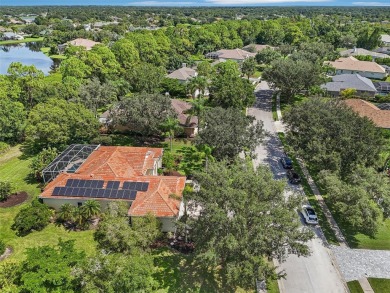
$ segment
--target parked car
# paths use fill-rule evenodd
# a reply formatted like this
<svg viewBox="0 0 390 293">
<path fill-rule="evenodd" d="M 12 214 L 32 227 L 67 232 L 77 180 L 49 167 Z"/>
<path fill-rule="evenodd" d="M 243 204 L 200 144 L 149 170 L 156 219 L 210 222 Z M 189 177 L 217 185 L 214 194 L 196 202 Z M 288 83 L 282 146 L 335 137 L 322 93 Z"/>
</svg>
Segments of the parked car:
<svg viewBox="0 0 390 293">
<path fill-rule="evenodd" d="M 300 177 L 294 170 L 290 169 L 291 170 L 287 170 L 286 174 L 287 174 L 288 179 L 291 184 L 299 184 L 301 182 L 301 178 Z"/>
<path fill-rule="evenodd" d="M 318 219 L 316 214 L 314 210 L 311 206 L 307 204 L 308 205 L 303 205 L 301 210 L 301 214 L 302 214 L 304 218 L 306 223 L 308 224 L 312 224 L 317 225 L 318 223 Z"/>
<path fill-rule="evenodd" d="M 289 157 L 285 156 L 281 158 L 280 161 L 283 167 L 283 168 L 288 169 L 292 169 L 293 165 L 292 166 L 292 161 Z"/>
</svg>

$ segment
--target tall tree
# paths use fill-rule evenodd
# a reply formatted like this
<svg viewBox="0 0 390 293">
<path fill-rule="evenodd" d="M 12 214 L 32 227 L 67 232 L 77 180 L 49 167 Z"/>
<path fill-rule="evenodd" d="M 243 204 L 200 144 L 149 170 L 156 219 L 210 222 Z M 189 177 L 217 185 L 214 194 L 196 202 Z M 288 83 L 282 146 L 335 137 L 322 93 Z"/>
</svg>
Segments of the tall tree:
<svg viewBox="0 0 390 293">
<path fill-rule="evenodd" d="M 175 113 L 172 107 L 170 98 L 159 94 L 148 94 L 142 93 L 131 98 L 125 99 L 117 104 L 118 109 L 114 117 L 114 124 L 125 125 L 130 127 L 131 129 L 144 135 L 157 135 L 161 134 L 161 122 L 166 120 L 170 117 L 175 117 Z"/>
<path fill-rule="evenodd" d="M 98 134 L 99 124 L 93 113 L 88 110 L 82 105 L 68 102 L 63 100 L 55 99 L 49 99 L 47 102 L 39 104 L 32 109 L 29 115 L 28 122 L 26 129 L 26 141 L 38 149 L 46 147 L 56 147 L 59 149 L 72 143 L 77 143 L 88 142 Z"/>
<path fill-rule="evenodd" d="M 336 172 L 344 179 L 358 165 L 374 166 L 383 147 L 383 141 L 380 130 L 376 128 L 372 121 L 366 118 L 361 117 L 350 109 L 342 102 L 333 100 L 315 99 L 310 100 L 296 105 L 284 114 L 284 121 L 287 127 L 287 140 L 296 154 L 304 159 L 314 168 L 318 171 L 323 170 L 330 170 Z"/>
<path fill-rule="evenodd" d="M 299 255 L 309 255 L 309 250 L 305 243 L 312 237 L 312 232 L 307 228 L 300 227 L 299 219 L 295 211 L 301 205 L 298 197 L 292 196 L 287 199 L 284 195 L 285 182 L 273 180 L 273 174 L 265 167 L 261 166 L 255 170 L 248 164 L 243 161 L 239 160 L 233 163 L 221 162 L 211 163 L 207 172 L 198 172 L 194 174 L 201 187 L 199 191 L 189 195 L 189 211 L 198 208 L 200 216 L 190 219 L 191 235 L 195 242 L 197 258 L 203 267 L 217 269 L 224 287 L 234 288 L 238 286 L 245 288 L 252 288 L 256 279 L 266 279 L 271 276 L 275 276 L 274 269 L 265 259 L 279 258 L 283 260 L 288 252 Z"/>
<path fill-rule="evenodd" d="M 119 63 L 125 69 L 130 69 L 133 65 L 139 61 L 139 54 L 134 45 L 132 41 L 127 39 L 121 39 L 116 42 L 115 42 L 111 48 L 111 49 Z"/>
<path fill-rule="evenodd" d="M 323 82 L 321 66 L 312 62 L 301 60 L 293 60 L 288 58 L 273 61 L 270 68 L 265 69 L 262 76 L 265 80 L 269 82 L 272 87 L 280 90 L 282 94 L 289 101 L 297 94 L 306 89 L 306 90 L 313 86 L 321 84 Z"/>
<path fill-rule="evenodd" d="M 207 127 L 200 129 L 195 141 L 195 145 L 207 145 L 211 147 L 213 156 L 218 159 L 228 158 L 232 159 L 237 156 L 240 152 L 246 151 L 252 154 L 255 148 L 261 141 L 264 135 L 263 127 L 262 123 L 258 122 L 254 124 L 254 117 L 250 116 L 246 116 L 240 111 L 233 108 L 225 109 L 217 107 L 208 110 L 205 115 L 205 124 Z"/>
<path fill-rule="evenodd" d="M 255 73 L 256 67 L 256 62 L 254 57 L 249 57 L 244 60 L 242 64 L 241 70 L 244 76 L 245 75 L 246 75 L 248 79 Z"/>
<path fill-rule="evenodd" d="M 0 141 L 11 143 L 13 143 L 21 141 L 26 123 L 27 118 L 27 114 L 24 107 L 22 103 L 15 101 L 13 101 L 8 98 L 0 99 Z"/>
<path fill-rule="evenodd" d="M 17 273 L 16 283 L 19 287 L 18 288 L 25 292 L 75 292 L 77 288 L 73 282 L 74 278 L 71 272 L 73 268 L 85 258 L 85 254 L 76 250 L 74 247 L 74 240 L 64 241 L 60 239 L 57 247 L 45 246 L 36 247 L 27 249 L 27 256 L 25 261 L 23 261 Z"/>
<path fill-rule="evenodd" d="M 230 107 L 242 109 L 251 105 L 255 102 L 254 89 L 250 82 L 240 77 L 240 72 L 237 63 L 233 61 L 227 61 L 217 65 L 216 69 L 217 73 L 215 74 L 210 87 L 210 97 L 211 101 L 215 106 L 219 106 L 224 108 L 228 108 Z"/>
<path fill-rule="evenodd" d="M 171 117 L 167 117 L 167 118 L 160 126 L 162 130 L 169 139 L 170 141 L 170 149 L 172 153 L 173 145 L 173 140 L 175 135 L 179 130 L 180 129 L 179 122 L 176 118 Z"/>
</svg>

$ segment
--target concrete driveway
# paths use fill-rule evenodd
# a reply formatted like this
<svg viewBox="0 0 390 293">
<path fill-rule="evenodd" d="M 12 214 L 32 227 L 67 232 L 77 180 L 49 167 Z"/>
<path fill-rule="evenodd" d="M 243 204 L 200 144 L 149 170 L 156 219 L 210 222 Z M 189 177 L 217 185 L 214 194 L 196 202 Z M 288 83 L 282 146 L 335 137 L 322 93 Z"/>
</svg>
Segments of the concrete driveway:
<svg viewBox="0 0 390 293">
<path fill-rule="evenodd" d="M 315 238 L 308 243 L 311 253 L 310 257 L 298 257 L 294 255 L 289 255 L 286 261 L 278 266 L 277 272 L 284 271 L 287 275 L 286 279 L 281 279 L 279 282 L 280 293 L 335 293 L 348 292 L 345 288 L 339 271 L 335 265 L 331 251 L 323 240 L 323 235 L 320 227 L 311 227 L 315 233 Z M 253 108 L 249 108 L 249 114 L 253 116 L 258 120 L 263 121 L 264 127 L 268 134 L 263 143 L 256 148 L 257 157 L 254 161 L 254 165 L 263 164 L 268 165 L 274 175 L 275 179 L 285 180 L 286 177 L 285 172 L 278 159 L 284 154 L 282 145 L 277 135 L 272 115 L 271 101 L 272 91 L 265 82 L 261 82 L 256 88 L 256 92 L 257 101 Z M 288 184 L 286 191 L 286 196 L 295 191 L 301 191 L 300 186 L 295 186 Z"/>
</svg>

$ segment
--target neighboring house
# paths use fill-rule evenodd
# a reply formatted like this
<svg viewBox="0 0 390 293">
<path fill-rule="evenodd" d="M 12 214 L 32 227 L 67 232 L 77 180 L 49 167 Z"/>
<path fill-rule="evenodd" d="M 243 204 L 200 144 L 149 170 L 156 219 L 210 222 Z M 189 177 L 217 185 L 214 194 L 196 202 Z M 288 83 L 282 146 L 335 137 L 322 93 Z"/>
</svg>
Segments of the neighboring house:
<svg viewBox="0 0 390 293">
<path fill-rule="evenodd" d="M 194 137 L 195 135 L 198 131 L 198 117 L 187 114 L 188 110 L 191 109 L 191 104 L 187 102 L 181 100 L 175 99 L 171 99 L 171 103 L 173 108 L 177 114 L 180 126 L 183 127 L 184 131 L 188 138 L 189 137 Z"/>
<path fill-rule="evenodd" d="M 248 52 L 253 49 L 255 51 L 252 53 L 257 53 L 262 51 L 263 50 L 267 48 L 274 49 L 276 48 L 268 45 L 252 44 L 250 44 L 242 48 L 244 50 Z"/>
<path fill-rule="evenodd" d="M 381 35 L 381 40 L 385 47 L 386 46 L 390 46 L 390 35 L 386 34 L 382 34 L 384 35 Z"/>
<path fill-rule="evenodd" d="M 384 58 L 390 58 L 390 47 L 379 47 L 379 48 L 372 50 L 375 52 L 385 54 L 388 56 Z"/>
<path fill-rule="evenodd" d="M 4 32 L 2 35 L 2 40 L 23 40 L 24 38 L 24 37 L 18 34 L 16 34 L 12 32 Z"/>
<path fill-rule="evenodd" d="M 92 47 L 101 43 L 90 40 L 81 38 L 77 38 L 66 43 L 58 45 L 58 49 L 60 53 L 63 53 L 68 45 L 84 47 L 87 51 L 92 49 Z"/>
<path fill-rule="evenodd" d="M 359 99 L 348 99 L 344 101 L 346 105 L 350 107 L 350 108 L 361 116 L 366 117 L 373 121 L 376 126 L 380 128 L 390 129 L 390 110 L 382 110 L 377 107 L 374 105 L 366 101 Z"/>
<path fill-rule="evenodd" d="M 332 77 L 332 81 L 325 84 L 321 86 L 328 94 L 334 97 L 338 97 L 343 90 L 348 89 L 356 89 L 356 95 L 361 97 L 364 96 L 370 97 L 374 97 L 377 92 L 377 90 L 372 81 L 367 78 L 363 77 L 358 74 L 343 74 L 341 75 L 337 75 Z"/>
<path fill-rule="evenodd" d="M 93 199 L 99 201 L 103 210 L 107 207 L 108 202 L 123 201 L 128 203 L 129 207 L 128 216 L 133 217 L 144 216 L 149 213 L 154 214 L 162 223 L 162 232 L 175 232 L 175 222 L 183 213 L 182 195 L 185 185 L 186 177 L 176 176 L 158 176 L 157 169 L 161 168 L 163 148 L 97 146 L 83 161 L 76 171 L 72 173 L 62 170 L 46 187 L 39 197 L 47 205 L 57 210 L 65 203 L 69 203 L 75 206 L 81 206 L 86 200 Z M 74 162 L 73 158 L 66 155 L 65 157 L 70 163 Z M 65 160 L 61 167 L 65 170 L 67 166 Z M 58 157 L 52 163 L 58 163 Z"/>
<path fill-rule="evenodd" d="M 355 48 L 346 50 L 340 52 L 340 55 L 344 57 L 353 56 L 371 56 L 374 60 L 377 58 L 389 58 L 389 56 L 385 54 L 367 50 L 362 48 Z"/>
<path fill-rule="evenodd" d="M 378 64 L 374 62 L 364 61 L 360 61 L 352 56 L 348 57 L 340 58 L 334 61 L 326 61 L 325 63 L 335 68 L 336 75 L 345 74 L 358 74 L 364 77 L 376 79 L 381 79 L 386 78 L 387 74 L 384 68 Z"/>
<path fill-rule="evenodd" d="M 241 62 L 245 60 L 246 58 L 251 57 L 255 57 L 257 53 L 253 53 L 240 49 L 232 49 L 230 50 L 224 49 L 213 52 L 206 54 L 206 58 L 215 59 L 217 59 L 223 61 L 228 60 L 232 60 L 237 62 Z"/>
<path fill-rule="evenodd" d="M 174 71 L 167 76 L 168 78 L 175 79 L 182 83 L 186 83 L 188 81 L 192 78 L 197 76 L 197 74 L 196 70 L 193 69 L 188 67 L 187 68 L 185 64 L 183 64 L 183 67 Z"/>
<path fill-rule="evenodd" d="M 374 86 L 375 86 L 379 94 L 383 94 L 385 95 L 390 94 L 390 82 L 387 82 L 382 81 L 378 82 L 374 82 Z"/>
</svg>

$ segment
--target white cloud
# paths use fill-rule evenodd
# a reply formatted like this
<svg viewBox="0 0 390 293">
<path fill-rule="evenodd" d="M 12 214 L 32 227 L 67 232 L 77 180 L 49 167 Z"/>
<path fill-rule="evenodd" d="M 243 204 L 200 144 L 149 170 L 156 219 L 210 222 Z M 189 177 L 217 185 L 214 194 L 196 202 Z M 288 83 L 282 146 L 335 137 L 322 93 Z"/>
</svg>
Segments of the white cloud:
<svg viewBox="0 0 390 293">
<path fill-rule="evenodd" d="M 390 3 L 374 2 L 354 2 L 351 4 L 355 5 L 360 6 L 390 6 Z"/>
<path fill-rule="evenodd" d="M 170 1 L 172 2 L 156 1 L 135 1 L 137 2 L 132 2 L 128 3 L 128 5 L 133 6 L 199 6 L 199 3 L 195 2 L 176 2 Z"/>
<path fill-rule="evenodd" d="M 220 5 L 234 5 L 238 6 L 244 4 L 248 5 L 265 4 L 273 4 L 286 3 L 307 2 L 313 3 L 314 2 L 331 2 L 334 0 L 205 0 L 206 2 L 215 4 Z"/>
</svg>

